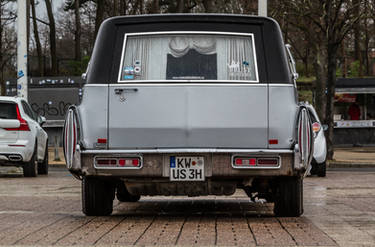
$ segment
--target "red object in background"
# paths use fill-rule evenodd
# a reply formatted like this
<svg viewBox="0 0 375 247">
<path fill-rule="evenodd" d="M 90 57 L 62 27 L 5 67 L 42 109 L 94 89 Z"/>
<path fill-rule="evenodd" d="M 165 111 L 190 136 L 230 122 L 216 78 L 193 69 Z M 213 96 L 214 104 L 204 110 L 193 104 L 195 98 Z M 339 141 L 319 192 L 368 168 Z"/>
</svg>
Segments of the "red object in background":
<svg viewBox="0 0 375 247">
<path fill-rule="evenodd" d="M 348 114 L 350 115 L 350 119 L 353 120 L 360 120 L 360 107 L 355 103 L 354 103 L 349 107 Z"/>
<path fill-rule="evenodd" d="M 356 95 L 354 94 L 340 94 L 336 93 L 334 98 L 335 102 L 341 102 L 352 103 L 356 102 Z"/>
</svg>

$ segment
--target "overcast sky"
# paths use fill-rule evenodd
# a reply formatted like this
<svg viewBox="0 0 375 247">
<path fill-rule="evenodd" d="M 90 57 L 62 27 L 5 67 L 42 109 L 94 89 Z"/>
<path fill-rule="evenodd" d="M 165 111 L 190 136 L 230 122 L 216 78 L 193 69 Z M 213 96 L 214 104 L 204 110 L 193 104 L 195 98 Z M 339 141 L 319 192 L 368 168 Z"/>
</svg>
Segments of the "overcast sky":
<svg viewBox="0 0 375 247">
<path fill-rule="evenodd" d="M 38 17 L 45 19 L 47 19 L 47 14 L 45 2 L 44 1 L 46 0 L 36 0 L 36 2 L 40 2 L 39 3 L 36 8 L 36 10 Z M 64 0 L 52 0 L 52 5 L 54 13 L 55 12 L 64 4 Z"/>
<path fill-rule="evenodd" d="M 36 5 L 36 13 L 38 17 L 38 18 L 46 20 L 48 19 L 47 14 L 45 2 L 45 0 L 36 0 L 34 1 L 39 4 Z M 64 2 L 64 0 L 52 0 L 52 3 L 53 11 L 56 12 L 60 9 L 59 8 L 63 6 Z M 19 0 L 18 0 L 13 3 L 13 2 L 8 3 L 7 7 L 15 11 L 16 13 L 17 9 L 17 1 L 19 1 Z M 22 1 L 24 1 L 25 0 L 20 0 Z"/>
</svg>

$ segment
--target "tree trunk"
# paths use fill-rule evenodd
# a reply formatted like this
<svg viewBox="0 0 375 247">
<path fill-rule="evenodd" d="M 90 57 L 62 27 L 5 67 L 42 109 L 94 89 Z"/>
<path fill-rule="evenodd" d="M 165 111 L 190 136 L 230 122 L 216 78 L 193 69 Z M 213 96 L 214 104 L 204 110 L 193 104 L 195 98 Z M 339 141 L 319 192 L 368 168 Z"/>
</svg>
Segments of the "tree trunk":
<svg viewBox="0 0 375 247">
<path fill-rule="evenodd" d="M 177 3 L 176 13 L 184 13 L 185 11 L 184 12 L 185 6 L 185 1 L 183 0 L 178 0 Z"/>
<path fill-rule="evenodd" d="M 369 49 L 369 44 L 370 40 L 368 32 L 368 29 L 366 25 L 365 36 L 365 56 L 364 61 L 365 59 L 365 74 L 367 77 L 370 73 L 369 58 L 369 53 L 368 55 Z"/>
<path fill-rule="evenodd" d="M 150 12 L 150 14 L 156 14 L 160 13 L 160 11 L 159 0 L 152 0 Z"/>
<path fill-rule="evenodd" d="M 119 14 L 119 3 L 118 1 L 120 0 L 113 0 L 113 16 L 118 16 Z"/>
<path fill-rule="evenodd" d="M 315 100 L 314 104 L 317 112 L 320 119 L 323 123 L 326 123 L 326 97 L 325 93 L 326 87 L 326 81 L 327 77 L 325 73 L 325 62 L 324 51 L 322 50 L 322 46 L 318 44 L 317 43 L 315 49 L 314 47 L 315 52 L 315 56 L 313 64 L 314 71 L 316 76 L 315 89 Z"/>
<path fill-rule="evenodd" d="M 38 63 L 39 76 L 44 76 L 43 59 L 43 57 L 41 45 L 38 28 L 36 17 L 35 6 L 35 0 L 30 0 L 31 6 L 32 17 L 33 27 L 34 36 L 36 44 L 37 51 Z"/>
<path fill-rule="evenodd" d="M 31 75 L 30 64 L 29 56 L 29 52 L 30 30 L 30 0 L 26 0 L 26 22 L 27 28 L 26 26 L 27 34 L 27 42 L 26 51 L 27 55 L 26 59 L 27 63 L 27 70 L 29 75 Z"/>
<path fill-rule="evenodd" d="M 120 10 L 120 12 L 119 10 L 120 15 L 126 15 L 126 6 L 125 8 L 126 5 L 125 0 L 120 0 L 120 8 L 119 6 Z"/>
<path fill-rule="evenodd" d="M 359 61 L 359 76 L 362 76 L 363 74 L 363 60 L 361 54 L 361 46 L 360 48 L 361 40 L 361 28 L 360 21 L 357 21 L 354 25 L 353 30 L 354 28 L 354 59 Z M 356 16 L 360 16 L 360 2 L 362 1 L 358 0 L 353 0 L 354 7 Z"/>
<path fill-rule="evenodd" d="M 80 15 L 80 11 L 79 0 L 75 0 L 74 13 L 75 11 L 75 24 L 76 28 L 75 33 L 75 60 L 77 61 L 81 61 L 81 48 L 80 44 L 81 38 L 81 32 Z"/>
<path fill-rule="evenodd" d="M 138 12 L 142 15 L 144 12 L 143 4 L 143 0 L 138 0 L 139 10 L 141 12 Z"/>
<path fill-rule="evenodd" d="M 104 15 L 104 0 L 97 0 L 96 3 L 97 4 L 96 9 L 95 29 L 95 40 L 99 30 L 100 26 L 103 21 Z"/>
<path fill-rule="evenodd" d="M 206 13 L 212 13 L 216 11 L 215 6 L 214 0 L 203 0 L 203 3 L 205 10 Z"/>
<path fill-rule="evenodd" d="M 57 57 L 56 44 L 56 30 L 54 16 L 50 0 L 45 0 L 46 7 L 49 21 L 49 28 L 50 30 L 49 34 L 50 42 L 50 47 L 52 68 L 51 74 L 53 75 L 57 75 L 58 73 Z"/>
<path fill-rule="evenodd" d="M 334 106 L 335 85 L 336 83 L 336 68 L 337 64 L 336 60 L 338 48 L 336 44 L 328 44 L 327 49 L 327 68 L 328 72 L 327 77 L 327 93 L 326 116 L 326 122 L 329 126 L 326 137 L 327 137 L 327 159 L 330 160 L 333 158 L 334 151 L 333 148 L 333 138 L 334 120 L 333 122 Z"/>
<path fill-rule="evenodd" d="M 346 78 L 347 76 L 347 60 L 345 48 L 345 40 L 343 40 L 341 46 L 341 53 L 342 53 L 341 55 L 343 60 L 342 63 L 342 77 Z"/>
<path fill-rule="evenodd" d="M 364 9 L 365 13 L 364 26 L 365 35 L 364 44 L 365 52 L 364 56 L 365 70 L 365 75 L 368 76 L 369 74 L 369 54 L 369 42 L 370 42 L 368 26 L 368 15 L 369 17 L 368 11 L 369 7 L 368 4 L 368 0 L 365 0 L 364 3 Z"/>
<path fill-rule="evenodd" d="M 0 52 L 0 64 L 1 68 L 0 75 L 0 80 L 1 86 L 0 84 L 1 89 L 1 93 L 0 95 L 4 96 L 5 94 L 5 85 L 4 76 L 3 67 L 1 66 L 3 63 L 3 47 L 2 41 L 3 31 L 3 27 L 1 22 L 2 18 L 2 6 L 0 2 Z"/>
</svg>

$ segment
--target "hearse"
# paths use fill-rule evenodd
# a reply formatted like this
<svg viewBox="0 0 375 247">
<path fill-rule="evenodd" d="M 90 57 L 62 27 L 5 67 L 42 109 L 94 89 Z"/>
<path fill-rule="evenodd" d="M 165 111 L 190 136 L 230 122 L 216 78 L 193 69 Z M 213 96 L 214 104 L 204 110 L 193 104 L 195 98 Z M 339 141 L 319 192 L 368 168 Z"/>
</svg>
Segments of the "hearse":
<svg viewBox="0 0 375 247">
<path fill-rule="evenodd" d="M 303 212 L 303 178 L 309 169 L 314 139 L 309 115 L 305 105 L 298 103 L 297 98 L 295 65 L 288 48 L 284 43 L 278 23 L 270 18 L 239 15 L 205 14 L 175 14 L 171 15 L 147 15 L 109 18 L 101 25 L 87 72 L 82 101 L 79 106 L 71 106 L 67 114 L 64 129 L 64 150 L 67 167 L 74 176 L 82 181 L 82 208 L 85 215 L 108 215 L 112 213 L 115 195 L 120 202 L 136 202 L 141 196 L 176 195 L 195 196 L 218 195 L 233 195 L 237 189 L 243 189 L 251 199 L 262 198 L 274 203 L 275 216 L 300 216 Z"/>
</svg>

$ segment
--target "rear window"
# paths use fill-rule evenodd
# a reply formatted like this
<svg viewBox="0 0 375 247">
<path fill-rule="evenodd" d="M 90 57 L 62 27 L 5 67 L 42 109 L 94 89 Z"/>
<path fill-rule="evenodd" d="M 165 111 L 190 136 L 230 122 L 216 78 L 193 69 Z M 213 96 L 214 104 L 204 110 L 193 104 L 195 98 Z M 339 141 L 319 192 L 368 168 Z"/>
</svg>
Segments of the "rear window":
<svg viewBox="0 0 375 247">
<path fill-rule="evenodd" d="M 3 119 L 17 119 L 16 103 L 6 103 L 0 102 L 0 118 Z"/>
<path fill-rule="evenodd" d="M 168 33 L 144 34 L 126 34 L 124 40 L 122 55 L 122 59 L 119 74 L 119 82 L 146 81 L 226 81 L 258 82 L 258 76 L 254 40 L 253 34 L 245 34 L 198 32 L 181 33 L 177 32 Z"/>
</svg>

